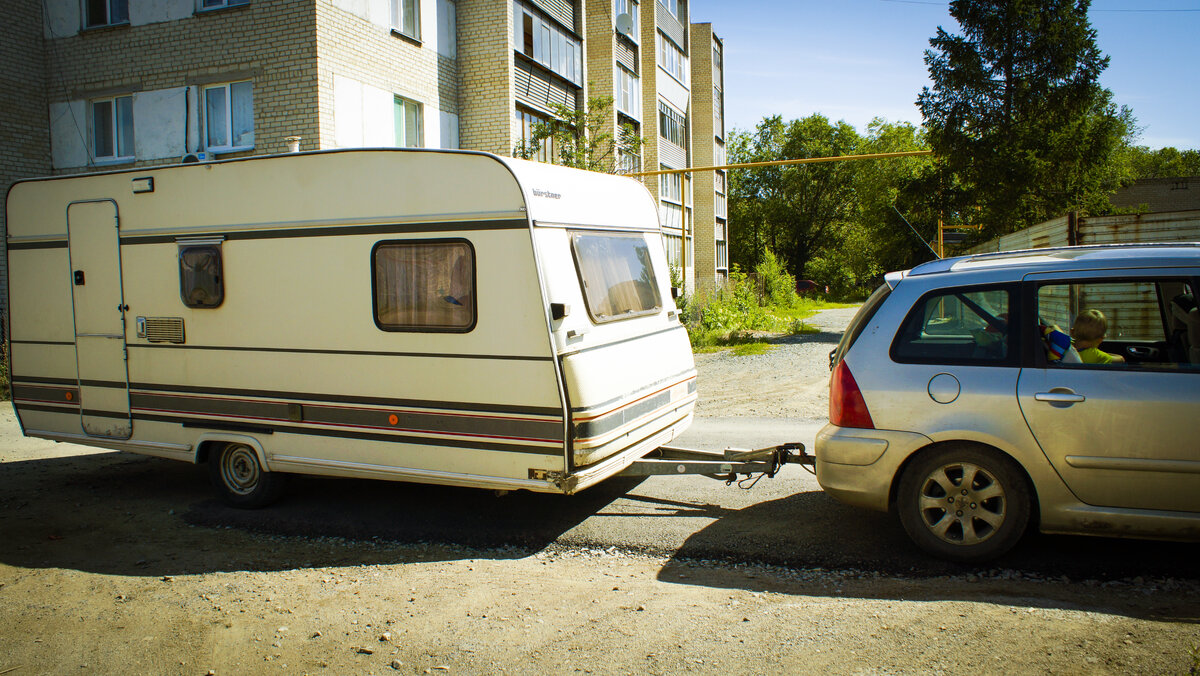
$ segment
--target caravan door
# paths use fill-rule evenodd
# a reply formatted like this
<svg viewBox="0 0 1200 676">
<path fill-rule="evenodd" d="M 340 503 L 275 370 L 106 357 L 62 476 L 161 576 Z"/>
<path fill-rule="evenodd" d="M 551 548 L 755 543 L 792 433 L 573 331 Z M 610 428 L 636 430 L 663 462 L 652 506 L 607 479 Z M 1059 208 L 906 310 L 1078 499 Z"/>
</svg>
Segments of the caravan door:
<svg viewBox="0 0 1200 676">
<path fill-rule="evenodd" d="M 125 312 L 121 274 L 117 204 L 111 200 L 71 203 L 67 209 L 68 240 L 81 420 L 84 433 L 90 436 L 125 439 L 132 435 L 125 339 Z"/>
</svg>

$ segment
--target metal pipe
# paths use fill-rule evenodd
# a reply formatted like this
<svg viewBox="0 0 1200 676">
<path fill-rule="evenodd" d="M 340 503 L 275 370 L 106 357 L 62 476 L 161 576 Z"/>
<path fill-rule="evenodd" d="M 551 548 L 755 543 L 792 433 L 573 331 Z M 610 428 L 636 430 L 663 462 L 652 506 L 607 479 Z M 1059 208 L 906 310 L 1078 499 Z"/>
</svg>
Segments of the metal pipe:
<svg viewBox="0 0 1200 676">
<path fill-rule="evenodd" d="M 708 171 L 755 168 L 760 167 L 786 165 L 818 163 L 851 160 L 884 159 L 902 157 L 925 156 L 934 154 L 930 149 L 921 151 L 909 151 L 828 157 L 807 158 L 758 162 L 680 169 L 672 169 L 640 172 L 623 174 L 631 177 L 654 176 L 669 174 L 682 174 L 701 171 Z"/>
</svg>

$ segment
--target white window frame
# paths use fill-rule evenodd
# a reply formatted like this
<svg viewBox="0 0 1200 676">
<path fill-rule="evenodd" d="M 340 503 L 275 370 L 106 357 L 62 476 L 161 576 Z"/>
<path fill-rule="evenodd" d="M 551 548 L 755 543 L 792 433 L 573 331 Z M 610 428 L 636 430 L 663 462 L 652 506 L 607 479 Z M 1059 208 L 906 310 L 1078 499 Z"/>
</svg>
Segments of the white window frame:
<svg viewBox="0 0 1200 676">
<path fill-rule="evenodd" d="M 394 127 L 396 132 L 395 145 L 399 147 L 410 147 L 417 148 L 424 147 L 423 129 L 424 123 L 423 105 L 419 102 L 400 96 L 395 96 L 393 110 L 395 123 Z M 409 118 L 407 113 L 411 109 L 415 109 L 415 129 L 411 130 L 415 138 L 409 138 L 410 131 L 407 124 Z"/>
<path fill-rule="evenodd" d="M 675 79 L 686 87 L 688 83 L 688 66 L 687 57 L 680 48 L 660 31 L 657 35 L 658 42 L 659 66 Z"/>
<path fill-rule="evenodd" d="M 85 28 L 100 28 L 108 26 L 125 25 L 129 23 L 129 0 L 83 0 L 83 20 Z M 99 2 L 104 4 L 104 21 L 92 23 L 91 8 L 92 2 Z M 114 9 L 118 7 L 123 7 L 124 17 L 114 20 Z"/>
<path fill-rule="evenodd" d="M 243 80 L 224 83 L 204 85 L 201 89 L 200 106 L 203 125 L 202 132 L 205 147 L 208 151 L 216 153 L 238 152 L 255 148 L 254 139 L 256 122 L 253 109 L 253 80 Z M 233 115 L 234 110 L 233 101 L 233 86 L 241 84 L 250 84 L 250 107 L 251 111 L 250 128 L 251 143 L 247 144 L 233 145 L 234 132 Z M 225 93 L 224 118 L 226 139 L 228 143 L 224 145 L 211 145 L 208 98 L 209 91 L 224 89 Z"/>
<path fill-rule="evenodd" d="M 640 44 L 640 24 L 639 5 L 637 0 L 614 0 L 614 22 L 615 17 L 623 13 L 629 14 L 632 19 L 632 27 L 631 34 L 627 37 L 632 40 L 635 44 Z"/>
<path fill-rule="evenodd" d="M 614 66 L 616 70 L 617 110 L 633 119 L 641 121 L 641 95 L 640 78 L 620 64 Z"/>
<path fill-rule="evenodd" d="M 389 11 L 391 30 L 397 33 L 416 40 L 421 40 L 421 31 L 420 0 L 389 0 Z M 411 21 L 406 23 L 406 9 L 411 9 Z"/>
<path fill-rule="evenodd" d="M 218 10 L 236 6 L 246 5 L 250 0 L 197 0 L 197 7 L 198 11 L 205 11 Z"/>
<path fill-rule="evenodd" d="M 582 87 L 583 65 L 582 42 L 572 34 L 532 9 L 519 2 L 513 2 L 514 50 L 544 67 L 578 87 Z M 532 53 L 525 52 L 525 40 L 526 20 L 532 33 Z"/>
<path fill-rule="evenodd" d="M 92 100 L 89 106 L 89 125 L 91 129 L 90 148 L 93 159 L 97 164 L 131 162 L 135 160 L 136 151 L 134 146 L 135 142 L 134 134 L 136 127 L 133 118 L 133 97 L 131 94 Z M 109 141 L 113 154 L 105 155 L 99 154 L 98 142 L 98 134 L 102 131 L 96 127 L 95 117 L 96 105 L 110 105 L 110 123 L 106 132 L 110 136 Z M 125 149 L 127 153 L 121 153 L 121 139 L 125 130 L 118 112 L 119 103 L 127 101 L 130 109 L 129 114 L 129 147 Z"/>
</svg>

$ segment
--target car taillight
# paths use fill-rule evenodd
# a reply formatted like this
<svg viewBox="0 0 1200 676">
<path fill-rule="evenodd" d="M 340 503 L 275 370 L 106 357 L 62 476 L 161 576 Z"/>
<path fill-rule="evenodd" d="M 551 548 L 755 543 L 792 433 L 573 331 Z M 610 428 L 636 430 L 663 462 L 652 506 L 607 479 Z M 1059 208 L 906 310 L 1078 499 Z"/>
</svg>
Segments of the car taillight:
<svg viewBox="0 0 1200 676">
<path fill-rule="evenodd" d="M 842 427 L 874 429 L 874 425 L 861 392 L 844 358 L 836 366 L 831 376 L 830 397 L 830 423 Z"/>
</svg>

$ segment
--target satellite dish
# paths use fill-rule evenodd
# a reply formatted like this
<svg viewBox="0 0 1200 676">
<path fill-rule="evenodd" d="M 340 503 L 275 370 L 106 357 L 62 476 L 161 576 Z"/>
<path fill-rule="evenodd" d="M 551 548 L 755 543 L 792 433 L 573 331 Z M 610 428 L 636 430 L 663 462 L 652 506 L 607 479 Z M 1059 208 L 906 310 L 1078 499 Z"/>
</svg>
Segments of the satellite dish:
<svg viewBox="0 0 1200 676">
<path fill-rule="evenodd" d="M 615 21 L 616 31 L 621 34 L 625 35 L 632 38 L 633 22 L 632 16 L 628 13 L 622 13 L 617 15 Z"/>
</svg>

